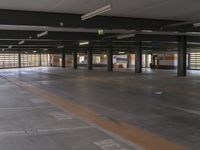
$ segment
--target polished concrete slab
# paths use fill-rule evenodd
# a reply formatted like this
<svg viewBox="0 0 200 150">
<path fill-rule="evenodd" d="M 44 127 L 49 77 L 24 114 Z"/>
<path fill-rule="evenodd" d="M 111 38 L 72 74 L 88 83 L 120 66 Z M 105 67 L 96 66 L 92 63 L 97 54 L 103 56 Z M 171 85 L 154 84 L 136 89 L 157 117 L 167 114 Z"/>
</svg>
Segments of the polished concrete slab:
<svg viewBox="0 0 200 150">
<path fill-rule="evenodd" d="M 33 94 L 29 91 L 14 84 L 15 83 L 10 82 L 3 77 L 8 76 L 16 76 L 16 71 L 14 74 L 8 73 L 3 74 L 1 70 L 0 85 L 0 150 L 59 150 L 101 150 L 105 148 L 112 150 L 116 149 L 117 150 L 143 150 L 140 147 L 125 140 L 111 134 L 99 128 L 92 124 L 87 123 L 71 113 L 63 110 L 49 103 L 46 99 L 42 99 L 36 95 Z M 26 77 L 26 73 L 22 72 Z"/>
<path fill-rule="evenodd" d="M 109 138 L 111 137 L 107 135 L 102 132 L 100 132 L 96 129 L 80 129 L 65 131 L 54 133 L 45 133 L 39 132 L 36 134 L 32 134 L 21 136 L 18 135 L 17 137 L 15 136 L 0 137 L 0 141 L 1 149 L 4 150 L 20 150 L 24 149 L 29 150 L 58 150 L 56 149 L 63 150 L 99 150 L 103 149 L 103 148 L 95 143 L 110 141 L 113 143 L 117 143 L 117 147 L 111 148 L 108 147 L 107 149 L 126 150 L 130 150 L 134 149 L 118 141 L 116 141 Z"/>
<path fill-rule="evenodd" d="M 134 75 L 133 70 L 128 71 L 124 70 L 107 73 L 105 70 L 96 70 L 92 71 L 52 68 L 46 68 L 31 68 L 3 70 L 0 71 L 0 102 L 0 145 L 5 145 L 5 143 L 13 143 L 6 146 L 2 149 L 21 149 L 24 145 L 24 149 L 67 149 L 71 150 L 76 149 L 92 150 L 99 149 L 103 149 L 102 143 L 113 143 L 112 139 L 121 145 L 121 149 L 137 149 L 133 145 L 129 145 L 124 141 L 113 136 L 106 132 L 101 130 L 77 117 L 72 114 L 50 104 L 48 100 L 42 99 L 36 95 L 6 80 L 4 77 L 12 77 L 16 79 L 48 91 L 55 94 L 98 112 L 104 118 L 116 122 L 125 122 L 129 124 L 143 129 L 175 143 L 183 145 L 193 150 L 200 150 L 200 101 L 199 99 L 200 95 L 199 91 L 200 85 L 200 71 L 189 71 L 187 77 L 176 77 L 176 71 L 160 70 L 144 70 L 143 74 Z M 48 143 L 48 141 L 53 141 L 48 144 L 41 145 L 40 143 Z M 73 143 L 76 138 L 78 144 Z M 21 137 L 16 139 L 16 136 Z M 104 141 L 110 139 L 111 141 Z"/>
</svg>

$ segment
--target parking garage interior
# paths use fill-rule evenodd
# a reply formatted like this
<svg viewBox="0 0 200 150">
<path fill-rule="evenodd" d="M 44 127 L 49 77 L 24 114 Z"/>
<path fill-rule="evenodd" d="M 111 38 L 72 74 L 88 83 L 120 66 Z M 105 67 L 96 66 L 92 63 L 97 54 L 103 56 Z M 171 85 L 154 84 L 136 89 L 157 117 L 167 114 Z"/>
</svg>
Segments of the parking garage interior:
<svg viewBox="0 0 200 150">
<path fill-rule="evenodd" d="M 200 150 L 200 144 L 200 57 L 200 2 L 188 0 L 114 0 L 59 0 L 55 1 L 49 0 L 44 1 L 16 0 L 0 0 L 0 150 Z"/>
</svg>

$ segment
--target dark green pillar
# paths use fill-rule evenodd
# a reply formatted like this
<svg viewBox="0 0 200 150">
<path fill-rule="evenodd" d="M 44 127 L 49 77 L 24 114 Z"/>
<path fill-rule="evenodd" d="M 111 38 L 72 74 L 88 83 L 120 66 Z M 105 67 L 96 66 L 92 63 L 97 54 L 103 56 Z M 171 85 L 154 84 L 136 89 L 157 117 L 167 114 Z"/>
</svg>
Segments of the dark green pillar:
<svg viewBox="0 0 200 150">
<path fill-rule="evenodd" d="M 112 46 L 108 49 L 107 54 L 107 70 L 109 71 L 113 71 L 113 50 Z"/>
<path fill-rule="evenodd" d="M 179 44 L 178 53 L 178 76 L 186 76 L 187 72 L 186 64 L 187 50 L 187 37 L 185 36 L 179 36 L 178 39 Z"/>
<path fill-rule="evenodd" d="M 88 70 L 92 70 L 93 68 L 93 52 L 92 47 L 89 47 L 88 51 L 87 55 L 88 53 L 88 64 L 87 67 L 88 65 Z"/>
<path fill-rule="evenodd" d="M 18 67 L 21 68 L 21 50 L 19 48 L 18 53 Z"/>
<path fill-rule="evenodd" d="M 135 48 L 135 73 L 142 73 L 142 42 L 140 41 L 136 41 Z"/>
<path fill-rule="evenodd" d="M 66 62 L 65 56 L 66 54 L 65 50 L 63 48 L 62 53 L 62 68 L 65 68 L 66 66 L 65 62 Z"/>
<path fill-rule="evenodd" d="M 76 69 L 77 69 L 77 65 L 78 67 L 77 62 L 77 49 L 74 49 L 73 52 L 73 68 Z"/>
</svg>

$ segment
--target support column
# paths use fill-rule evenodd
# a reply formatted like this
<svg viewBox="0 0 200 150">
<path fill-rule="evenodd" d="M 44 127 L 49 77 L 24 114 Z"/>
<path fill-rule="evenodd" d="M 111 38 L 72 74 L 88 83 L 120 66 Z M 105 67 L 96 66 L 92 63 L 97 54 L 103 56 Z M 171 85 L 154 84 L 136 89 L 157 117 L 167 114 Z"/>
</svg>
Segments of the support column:
<svg viewBox="0 0 200 150">
<path fill-rule="evenodd" d="M 107 52 L 107 70 L 109 71 L 113 71 L 113 48 L 111 47 Z"/>
<path fill-rule="evenodd" d="M 178 76 L 186 76 L 187 69 L 186 66 L 186 61 L 187 45 L 187 37 L 185 36 L 179 36 L 178 39 L 179 44 L 178 55 Z"/>
<path fill-rule="evenodd" d="M 75 48 L 73 51 L 73 68 L 76 69 L 77 69 L 77 50 Z"/>
<path fill-rule="evenodd" d="M 187 61 L 188 65 L 188 69 L 191 69 L 191 54 L 189 52 L 188 57 L 188 63 Z"/>
<path fill-rule="evenodd" d="M 142 73 L 142 42 L 140 41 L 136 41 L 135 50 L 135 73 Z"/>
<path fill-rule="evenodd" d="M 93 68 L 93 54 L 92 47 L 89 47 L 88 51 L 87 55 L 88 53 L 88 62 L 87 67 L 88 65 L 88 70 L 92 70 Z"/>
<path fill-rule="evenodd" d="M 66 67 L 65 63 L 66 61 L 65 57 L 66 53 L 64 49 L 62 51 L 62 68 L 65 68 Z"/>
<path fill-rule="evenodd" d="M 127 55 L 127 68 L 128 70 L 131 66 L 131 59 L 130 61 L 131 57 L 131 54 L 129 52 Z"/>
<path fill-rule="evenodd" d="M 42 52 L 43 51 L 39 50 L 39 64 L 40 68 L 42 65 Z"/>
<path fill-rule="evenodd" d="M 145 68 L 148 68 L 148 53 L 146 53 L 145 56 Z"/>
<path fill-rule="evenodd" d="M 18 67 L 21 68 L 21 50 L 19 48 L 18 53 Z"/>
</svg>

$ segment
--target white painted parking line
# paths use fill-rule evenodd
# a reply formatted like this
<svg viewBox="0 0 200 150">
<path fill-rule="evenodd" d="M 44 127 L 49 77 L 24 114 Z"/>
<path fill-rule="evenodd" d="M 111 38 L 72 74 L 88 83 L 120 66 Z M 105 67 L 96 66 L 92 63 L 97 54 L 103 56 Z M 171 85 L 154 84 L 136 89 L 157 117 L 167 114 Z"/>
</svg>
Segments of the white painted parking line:
<svg viewBox="0 0 200 150">
<path fill-rule="evenodd" d="M 73 130 L 81 130 L 85 129 L 96 128 L 92 126 L 82 126 L 84 127 L 79 127 L 65 128 L 57 128 L 53 129 L 55 128 L 47 129 L 38 129 L 37 132 L 40 133 L 51 133 L 54 132 L 52 133 L 57 132 L 61 132 Z"/>
<path fill-rule="evenodd" d="M 8 88 L 17 88 L 19 86 L 13 85 L 0 85 L 0 88 L 5 88 L 3 89 Z"/>
<path fill-rule="evenodd" d="M 162 95 L 164 93 L 160 91 L 159 91 L 154 93 L 157 95 Z"/>
<path fill-rule="evenodd" d="M 19 94 L 30 94 L 30 92 L 26 91 L 19 91 Z"/>
<path fill-rule="evenodd" d="M 0 136 L 7 136 L 20 135 L 25 134 L 25 131 L 2 131 L 1 133 L 0 131 Z"/>
<path fill-rule="evenodd" d="M 66 114 L 67 113 L 58 112 L 54 112 L 49 114 L 55 118 L 60 121 L 63 120 L 68 120 L 73 119 L 71 116 Z"/>
<path fill-rule="evenodd" d="M 83 127 L 79 127 L 65 128 L 59 128 L 43 129 L 27 129 L 19 131 L 1 131 L 0 133 L 0 137 L 9 136 L 18 136 L 23 135 L 21 136 L 28 135 L 37 135 L 42 134 L 57 133 L 62 133 L 66 131 L 77 130 L 81 130 L 94 128 L 96 127 L 90 126 L 81 126 Z"/>
<path fill-rule="evenodd" d="M 37 129 L 26 129 L 25 132 L 27 135 L 34 135 L 38 134 L 38 133 Z"/>
<path fill-rule="evenodd" d="M 39 109 L 52 108 L 56 108 L 53 106 L 39 106 L 37 107 L 22 107 L 8 108 L 0 108 L 0 110 L 26 110 L 35 109 Z"/>
<path fill-rule="evenodd" d="M 103 150 L 127 150 L 127 148 L 122 147 L 118 142 L 112 139 L 104 139 L 106 140 L 98 141 L 94 142 L 94 144 L 101 148 Z"/>
<path fill-rule="evenodd" d="M 169 107 L 171 108 L 183 111 L 189 113 L 197 115 L 200 115 L 200 111 L 188 109 L 183 108 L 179 107 L 171 106 Z"/>
<path fill-rule="evenodd" d="M 47 85 L 51 82 L 49 81 L 36 81 L 39 83 L 45 85 Z"/>
<path fill-rule="evenodd" d="M 46 101 L 38 98 L 37 98 L 30 99 L 31 102 L 35 104 L 39 104 L 47 102 Z"/>
</svg>

